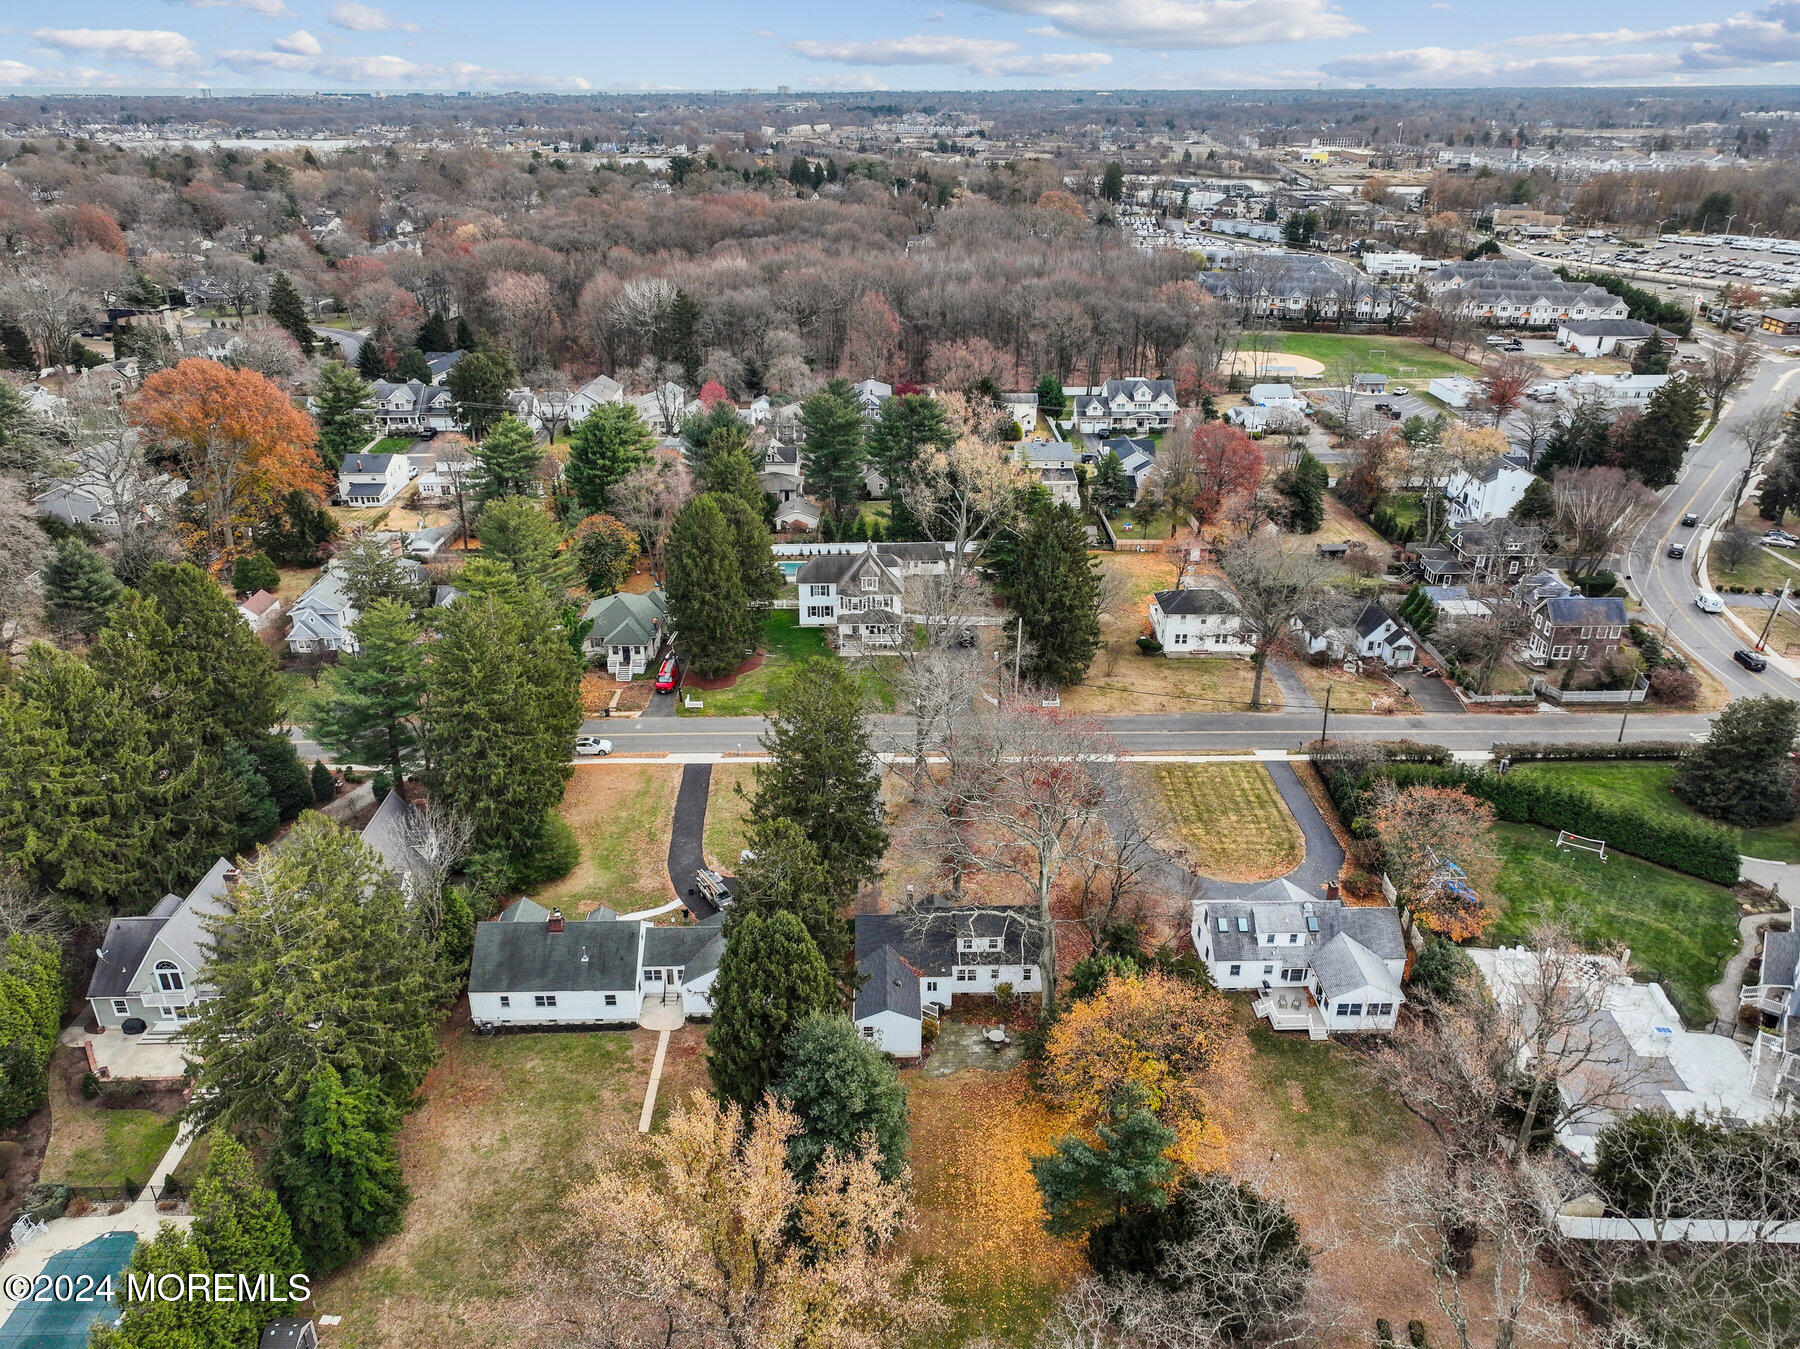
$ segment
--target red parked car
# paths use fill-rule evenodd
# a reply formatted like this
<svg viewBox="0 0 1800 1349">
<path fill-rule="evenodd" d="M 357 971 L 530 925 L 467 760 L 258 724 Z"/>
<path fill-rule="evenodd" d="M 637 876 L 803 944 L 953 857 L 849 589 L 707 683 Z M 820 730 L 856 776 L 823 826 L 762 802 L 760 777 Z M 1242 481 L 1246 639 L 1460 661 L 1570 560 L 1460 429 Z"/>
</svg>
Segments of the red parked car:
<svg viewBox="0 0 1800 1349">
<path fill-rule="evenodd" d="M 673 692 L 678 681 L 677 659 L 672 655 L 664 659 L 660 666 L 654 685 L 655 692 L 660 694 Z"/>
</svg>

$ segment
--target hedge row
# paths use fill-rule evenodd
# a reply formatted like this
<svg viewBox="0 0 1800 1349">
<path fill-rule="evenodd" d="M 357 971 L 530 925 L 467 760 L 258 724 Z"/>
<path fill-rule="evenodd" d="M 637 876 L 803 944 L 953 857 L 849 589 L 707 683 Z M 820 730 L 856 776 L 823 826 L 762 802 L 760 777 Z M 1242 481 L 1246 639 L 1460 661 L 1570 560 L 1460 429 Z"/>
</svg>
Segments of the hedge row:
<svg viewBox="0 0 1800 1349">
<path fill-rule="evenodd" d="M 1642 741 L 1628 744 L 1610 743 L 1561 743 L 1529 742 L 1495 743 L 1492 748 L 1495 759 L 1509 758 L 1514 762 L 1549 761 L 1666 760 L 1681 758 L 1692 746 L 1691 742 L 1669 741 Z"/>
<path fill-rule="evenodd" d="M 1376 742 L 1357 741 L 1313 740 L 1303 747 L 1311 759 L 1324 764 L 1341 761 L 1353 753 L 1360 756 L 1366 750 L 1376 750 L 1387 762 L 1407 762 L 1445 764 L 1452 762 L 1453 752 L 1445 746 L 1403 738 Z"/>
<path fill-rule="evenodd" d="M 1492 804 L 1499 818 L 1510 822 L 1527 823 L 1605 840 L 1609 847 L 1660 865 L 1724 885 L 1736 884 L 1740 870 L 1741 837 L 1737 830 L 1699 820 L 1648 816 L 1631 807 L 1614 804 L 1584 789 L 1542 778 L 1452 766 L 1394 764 L 1381 771 L 1401 789 L 1416 785 L 1460 787 Z"/>
</svg>

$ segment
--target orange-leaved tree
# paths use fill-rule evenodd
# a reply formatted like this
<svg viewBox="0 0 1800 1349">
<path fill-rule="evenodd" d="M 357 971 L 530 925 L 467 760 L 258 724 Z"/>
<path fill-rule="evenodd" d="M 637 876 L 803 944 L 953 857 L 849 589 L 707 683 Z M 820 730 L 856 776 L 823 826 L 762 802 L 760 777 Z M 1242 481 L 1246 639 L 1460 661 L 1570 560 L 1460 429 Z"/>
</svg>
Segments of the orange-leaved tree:
<svg viewBox="0 0 1800 1349">
<path fill-rule="evenodd" d="M 1047 1040 L 1041 1074 L 1044 1092 L 1057 1104 L 1076 1113 L 1088 1126 L 1101 1120 L 1122 1091 L 1133 1089 L 1146 1108 L 1177 1133 L 1176 1158 L 1192 1170 L 1209 1166 L 1223 1142 L 1221 1133 L 1205 1119 L 1205 1090 L 1242 1051 L 1244 1042 L 1227 998 L 1162 972 L 1153 971 L 1132 977 L 1114 976 L 1093 996 L 1072 1006 L 1055 1024 Z"/>
<path fill-rule="evenodd" d="M 1377 803 L 1370 817 L 1382 846 L 1384 868 L 1415 923 L 1456 942 L 1480 936 L 1495 917 L 1489 898 L 1498 867 L 1491 829 L 1495 816 L 1492 806 L 1459 788 L 1422 785 L 1398 790 L 1388 783 L 1377 787 Z"/>
<path fill-rule="evenodd" d="M 274 383 L 254 371 L 233 369 L 210 360 L 193 358 L 151 375 L 127 405 L 131 421 L 145 432 L 157 450 L 175 460 L 202 509 L 208 546 L 216 556 L 229 556 L 249 520 L 268 511 L 289 493 L 297 490 L 322 499 L 330 479 L 317 454 L 315 425 Z"/>
</svg>

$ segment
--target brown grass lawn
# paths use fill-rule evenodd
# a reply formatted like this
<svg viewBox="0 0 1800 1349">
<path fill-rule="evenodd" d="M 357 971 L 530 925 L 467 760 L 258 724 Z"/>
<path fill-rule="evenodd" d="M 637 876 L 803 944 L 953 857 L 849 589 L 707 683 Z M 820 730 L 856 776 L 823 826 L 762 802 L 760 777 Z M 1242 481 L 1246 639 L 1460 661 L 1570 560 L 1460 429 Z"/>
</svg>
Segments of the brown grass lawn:
<svg viewBox="0 0 1800 1349">
<path fill-rule="evenodd" d="M 1185 862 L 1201 874 L 1223 880 L 1250 881 L 1276 878 L 1294 869 L 1304 858 L 1304 837 L 1265 767 L 1259 764 L 1226 762 L 1217 764 L 1169 764 L 1139 765 L 1127 770 L 1137 776 L 1148 798 L 1185 851 Z"/>
<path fill-rule="evenodd" d="M 412 1200 L 402 1232 L 316 1287 L 314 1312 L 345 1317 L 331 1339 L 337 1349 L 399 1349 L 425 1343 L 444 1349 L 485 1349 L 517 1342 L 517 1300 L 531 1282 L 555 1275 L 561 1204 L 567 1192 L 593 1175 L 614 1142 L 634 1135 L 656 1036 L 643 1031 L 477 1036 L 470 1032 L 465 1008 L 443 1034 L 444 1057 L 426 1081 L 423 1106 L 407 1119 L 398 1144 Z M 702 1028 L 691 1026 L 673 1036 L 659 1096 L 658 1115 L 703 1082 Z M 522 1270 L 534 1250 L 544 1254 L 548 1269 Z"/>
<path fill-rule="evenodd" d="M 1118 576 L 1129 593 L 1137 602 L 1135 607 L 1146 615 L 1149 598 L 1154 592 L 1173 587 L 1176 582 L 1175 561 L 1159 552 L 1106 552 L 1096 554 L 1103 572 Z"/>
<path fill-rule="evenodd" d="M 1407 713 L 1419 711 L 1417 706 L 1403 690 L 1379 670 L 1371 669 L 1360 675 L 1350 675 L 1339 666 L 1315 667 L 1303 660 L 1293 660 L 1290 664 L 1315 703 L 1323 709 L 1329 689 L 1333 711 L 1366 713 L 1372 711 Z"/>
<path fill-rule="evenodd" d="M 1236 657 L 1190 657 L 1144 656 L 1134 645 L 1135 635 L 1115 654 L 1104 651 L 1097 656 L 1084 684 L 1062 690 L 1063 710 L 1085 714 L 1248 711 L 1254 672 L 1249 660 Z M 1273 677 L 1265 676 L 1262 691 L 1262 710 L 1278 710 L 1284 705 Z"/>
<path fill-rule="evenodd" d="M 80 1084 L 87 1068 L 85 1057 L 80 1050 L 57 1046 L 49 1072 L 50 1131 L 39 1175 L 42 1181 L 96 1187 L 146 1183 L 176 1135 L 175 1100 L 157 1098 L 154 1108 L 101 1108 L 99 1102 L 86 1100 L 80 1095 Z"/>
<path fill-rule="evenodd" d="M 1029 1167 L 1029 1157 L 1051 1151 L 1051 1139 L 1066 1131 L 1066 1123 L 1029 1089 L 1022 1069 L 1000 1074 L 968 1069 L 947 1078 L 931 1079 L 913 1071 L 902 1075 L 908 1089 L 917 1225 L 906 1241 L 909 1252 L 939 1273 L 954 1322 L 937 1343 L 952 1347 L 983 1335 L 1004 1344 L 1027 1345 L 1062 1290 L 1087 1270 L 1080 1243 L 1048 1236 L 1042 1229 L 1042 1207 Z"/>
<path fill-rule="evenodd" d="M 540 904 L 560 907 L 573 917 L 603 906 L 625 913 L 659 905 L 676 897 L 667 877 L 667 850 L 681 769 L 675 765 L 600 761 L 575 767 L 560 810 L 582 845 L 582 860 L 570 874 L 533 895 Z"/>
<path fill-rule="evenodd" d="M 720 763 L 712 769 L 703 844 L 708 865 L 730 874 L 734 873 L 738 857 L 745 845 L 750 798 L 754 791 L 753 765 L 741 763 Z M 740 797 L 737 790 L 741 785 L 744 795 Z"/>
<path fill-rule="evenodd" d="M 1319 531 L 1311 534 L 1282 534 L 1277 536 L 1285 548 L 1311 550 L 1319 544 L 1343 542 L 1364 544 L 1376 558 L 1385 560 L 1392 554 L 1393 546 L 1386 541 L 1365 521 L 1355 515 L 1329 491 L 1324 497 L 1325 520 Z"/>
</svg>

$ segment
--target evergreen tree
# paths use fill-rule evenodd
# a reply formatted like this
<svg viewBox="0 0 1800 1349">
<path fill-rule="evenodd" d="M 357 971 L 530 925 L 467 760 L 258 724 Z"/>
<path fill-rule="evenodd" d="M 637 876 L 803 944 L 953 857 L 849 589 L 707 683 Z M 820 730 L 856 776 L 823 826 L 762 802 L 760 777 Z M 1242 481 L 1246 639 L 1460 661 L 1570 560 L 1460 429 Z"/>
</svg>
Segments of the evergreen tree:
<svg viewBox="0 0 1800 1349">
<path fill-rule="evenodd" d="M 745 647 L 753 649 L 761 636 L 765 616 L 784 587 L 785 579 L 773 556 L 771 536 L 762 514 L 735 496 L 714 496 L 733 538 L 737 555 L 739 583 L 746 603 Z"/>
<path fill-rule="evenodd" d="M 610 515 L 598 514 L 587 517 L 575 529 L 571 551 L 581 569 L 587 590 L 596 597 L 610 595 L 623 587 L 639 554 L 638 536 L 630 527 Z"/>
<path fill-rule="evenodd" d="M 1535 476 L 1509 514 L 1509 518 L 1522 523 L 1534 523 L 1548 526 L 1555 519 L 1556 513 L 1554 493 L 1550 483 L 1541 477 Z"/>
<path fill-rule="evenodd" d="M 452 368 L 446 379 L 446 386 L 452 398 L 457 420 L 472 439 L 481 440 L 508 413 L 505 398 L 508 390 L 518 385 L 518 376 L 510 359 L 502 352 L 492 349 L 469 351 L 461 345 L 462 330 L 459 319 L 458 346 L 468 352 Z"/>
<path fill-rule="evenodd" d="M 92 1349 L 215 1349 L 252 1342 L 232 1337 L 226 1326 L 233 1316 L 229 1306 L 200 1297 L 131 1296 L 131 1289 L 152 1289 L 167 1276 L 176 1277 L 185 1287 L 192 1278 L 209 1284 L 214 1273 L 193 1237 L 172 1223 L 164 1223 L 153 1238 L 136 1242 L 127 1269 L 136 1279 L 121 1277 L 115 1282 L 117 1304 L 122 1308 L 122 1319 L 116 1327 L 103 1320 L 94 1325 L 89 1343 Z"/>
<path fill-rule="evenodd" d="M 695 382 L 701 359 L 698 331 L 701 315 L 699 304 L 682 288 L 665 311 L 650 336 L 651 353 L 657 361 L 680 365 L 689 384 Z"/>
<path fill-rule="evenodd" d="M 358 349 L 355 361 L 356 371 L 366 380 L 386 380 L 390 376 L 386 355 L 378 343 L 372 337 L 364 340 Z"/>
<path fill-rule="evenodd" d="M 241 595 L 249 595 L 262 590 L 274 591 L 280 584 L 280 574 L 273 562 L 265 552 L 255 552 L 240 557 L 233 563 L 232 584 L 234 591 Z"/>
<path fill-rule="evenodd" d="M 78 631 L 90 633 L 97 629 L 124 589 L 106 561 L 97 551 L 74 536 L 67 536 L 57 542 L 42 569 L 41 576 L 45 602 L 58 620 Z"/>
<path fill-rule="evenodd" d="M 816 848 L 839 893 L 849 893 L 860 882 L 874 879 L 889 841 L 880 796 L 880 775 L 859 683 L 838 659 L 815 656 L 799 663 L 775 691 L 762 744 L 772 761 L 754 766 L 756 789 L 750 817 L 757 830 L 783 818 L 798 823 Z"/>
<path fill-rule="evenodd" d="M 529 495 L 536 485 L 536 472 L 543 458 L 543 452 L 530 428 L 515 417 L 508 415 L 493 423 L 473 452 L 480 465 L 480 478 L 476 494 L 478 501 L 487 502 L 499 497 Z"/>
<path fill-rule="evenodd" d="M 271 730 L 243 742 L 274 802 L 281 820 L 291 820 L 314 801 L 310 780 L 292 741 L 286 734 Z"/>
<path fill-rule="evenodd" d="M 429 385 L 433 380 L 433 374 L 422 350 L 417 345 L 402 350 L 396 359 L 394 371 L 394 378 L 399 381 L 416 380 Z"/>
<path fill-rule="evenodd" d="M 315 738 L 342 762 L 386 765 L 393 783 L 400 784 L 420 755 L 419 721 L 424 696 L 424 663 L 419 630 L 407 605 L 380 598 L 361 612 L 354 627 L 358 650 L 341 656 L 338 664 L 324 673 L 324 689 L 312 727 Z"/>
<path fill-rule="evenodd" d="M 280 681 L 268 648 L 251 632 L 222 588 L 194 564 L 162 564 L 153 565 L 140 589 L 156 601 L 175 648 L 191 654 L 198 666 L 194 711 L 204 743 L 217 743 L 225 737 L 246 741 L 274 725 L 280 714 Z"/>
<path fill-rule="evenodd" d="M 1112 160 L 1104 167 L 1100 184 L 1100 196 L 1107 201 L 1116 203 L 1122 200 L 1124 179 L 1122 162 Z"/>
<path fill-rule="evenodd" d="M 11 1128 L 21 1124 L 47 1101 L 47 1071 L 56 1043 L 65 995 L 62 973 L 62 952 L 51 937 L 13 932 L 0 939 L 0 1127 Z"/>
<path fill-rule="evenodd" d="M 210 1136 L 206 1163 L 192 1193 L 190 1205 L 194 1217 L 190 1235 L 210 1268 L 250 1276 L 268 1275 L 270 1287 L 286 1291 L 293 1276 L 305 1272 L 300 1252 L 294 1242 L 290 1222 L 273 1191 L 259 1182 L 253 1160 L 244 1146 L 227 1134 L 217 1130 Z M 226 1344 L 255 1344 L 268 1321 L 291 1312 L 291 1304 L 284 1300 L 264 1299 L 220 1303 L 219 1311 Z"/>
<path fill-rule="evenodd" d="M 699 474 L 702 488 L 718 497 L 731 497 L 743 503 L 760 517 L 763 511 L 765 495 L 748 455 L 739 451 L 728 451 L 709 455 Z"/>
<path fill-rule="evenodd" d="M 657 441 L 633 406 L 625 404 L 601 404 L 573 426 L 569 434 L 569 453 L 564 475 L 583 515 L 609 511 L 609 494 L 616 485 L 637 468 L 649 463 Z"/>
<path fill-rule="evenodd" d="M 1127 1091 L 1111 1104 L 1107 1120 L 1096 1125 L 1098 1147 L 1072 1134 L 1055 1139 L 1053 1154 L 1032 1158 L 1031 1166 L 1046 1212 L 1045 1230 L 1057 1236 L 1077 1236 L 1132 1209 L 1161 1208 L 1166 1201 L 1166 1187 L 1175 1177 L 1177 1165 L 1164 1154 L 1176 1142 L 1176 1133 L 1147 1109 L 1140 1092 Z"/>
<path fill-rule="evenodd" d="M 747 1110 L 754 1109 L 782 1072 L 781 1047 L 788 1033 L 809 1015 L 831 1011 L 837 998 L 834 984 L 816 947 L 797 918 L 787 912 L 777 912 L 766 918 L 753 914 L 740 923 L 727 944 L 712 991 L 713 1019 L 707 1034 L 708 1070 L 716 1095 Z"/>
<path fill-rule="evenodd" d="M 1279 476 L 1277 488 L 1287 500 L 1289 526 L 1296 533 L 1314 533 L 1321 528 L 1325 517 L 1324 496 L 1328 483 L 1327 469 L 1309 450 L 1303 450 L 1298 461 Z"/>
<path fill-rule="evenodd" d="M 804 1131 L 789 1142 L 790 1170 L 803 1183 L 810 1180 L 828 1148 L 845 1157 L 858 1155 L 871 1146 L 880 1153 L 880 1175 L 891 1181 L 904 1169 L 908 1142 L 907 1097 L 891 1059 L 861 1035 L 853 1022 L 841 1013 L 809 1015 L 790 1030 L 781 1047 L 782 1071 L 775 1085 L 776 1092 L 800 1120 Z"/>
<path fill-rule="evenodd" d="M 440 984 L 422 913 L 410 903 L 397 876 L 358 836 L 319 813 L 307 812 L 297 821 L 279 850 L 263 854 L 245 883 L 233 889 L 231 913 L 208 921 L 208 979 L 216 995 L 202 1002 L 190 1033 L 201 1058 L 190 1116 L 201 1126 L 217 1122 L 237 1132 L 273 1128 L 292 1121 L 318 1067 L 365 1074 L 394 1099 L 410 1098 L 435 1059 Z M 296 971 L 307 971 L 303 1015 L 295 1015 Z"/>
<path fill-rule="evenodd" d="M 453 350 L 453 338 L 443 310 L 433 309 L 417 332 L 414 345 L 424 353 L 446 353 Z"/>
<path fill-rule="evenodd" d="M 1016 580 L 1007 598 L 1022 622 L 1024 635 L 1030 645 L 1023 662 L 1024 672 L 1032 679 L 1065 686 L 1081 683 L 1101 642 L 1098 614 L 1100 591 L 1098 566 L 1088 554 L 1085 531 L 1075 508 L 1058 503 L 1033 515 L 1020 542 Z"/>
<path fill-rule="evenodd" d="M 279 809 L 256 761 L 242 743 L 231 740 L 218 751 L 219 760 L 234 789 L 235 803 L 233 818 L 234 834 L 228 851 L 235 853 L 246 852 L 273 833 L 280 820 Z"/>
<path fill-rule="evenodd" d="M 426 728 L 435 758 L 430 780 L 448 806 L 465 814 L 474 826 L 476 847 L 525 866 L 546 836 L 547 818 L 561 799 L 569 772 L 570 747 L 582 720 L 578 688 L 580 665 L 571 652 L 550 596 L 529 591 L 510 603 L 490 596 L 463 596 L 441 617 L 426 678 Z"/>
<path fill-rule="evenodd" d="M 318 341 L 312 331 L 304 301 L 285 272 L 277 270 L 271 282 L 268 294 L 267 309 L 268 316 L 291 336 L 307 356 L 313 354 Z"/>
<path fill-rule="evenodd" d="M 322 547 L 336 534 L 336 525 L 314 497 L 307 492 L 295 490 L 284 497 L 276 520 L 258 535 L 272 559 L 279 563 L 296 566 L 317 566 Z"/>
<path fill-rule="evenodd" d="M 742 919 L 753 913 L 766 917 L 777 911 L 793 913 L 803 923 L 828 967 L 837 972 L 847 965 L 853 946 L 851 927 L 838 913 L 846 895 L 823 864 L 819 851 L 798 822 L 784 818 L 769 820 L 755 827 L 746 841 L 747 858 L 740 862 L 733 890 L 733 901 L 726 914 L 725 929 L 728 938 Z"/>
<path fill-rule="evenodd" d="M 1108 449 L 1102 457 L 1096 471 L 1090 493 L 1092 503 L 1097 510 L 1110 516 L 1131 501 L 1131 482 L 1116 451 Z"/>
<path fill-rule="evenodd" d="M 1638 347 L 1632 356 L 1631 369 L 1634 374 L 1667 374 L 1670 363 L 1670 352 L 1659 331 L 1654 331 Z"/>
<path fill-rule="evenodd" d="M 318 427 L 318 453 L 326 467 L 335 472 L 346 456 L 361 451 L 374 435 L 372 412 L 373 391 L 365 380 L 340 361 L 333 360 L 324 364 L 314 388 L 314 414 Z"/>
<path fill-rule="evenodd" d="M 1674 794 L 1698 812 L 1740 826 L 1757 826 L 1791 820 L 1795 815 L 1796 771 L 1792 757 L 1800 727 L 1800 704 L 1771 695 L 1735 699 L 1715 716 L 1707 742 L 1690 750 L 1680 763 L 1674 782 Z"/>
<path fill-rule="evenodd" d="M 395 600 L 418 612 L 425 606 L 428 596 L 415 566 L 394 553 L 386 541 L 372 534 L 364 534 L 336 552 L 332 561 L 350 605 L 361 611 L 380 599 Z"/>
<path fill-rule="evenodd" d="M 459 316 L 456 324 L 453 349 L 472 353 L 478 346 L 478 338 L 464 317 Z"/>
<path fill-rule="evenodd" d="M 563 532 L 541 502 L 527 497 L 511 496 L 492 501 L 483 509 L 476 532 L 485 557 L 510 567 L 523 585 L 540 587 L 560 601 L 571 582 L 573 557 L 562 552 Z"/>
<path fill-rule="evenodd" d="M 681 435 L 693 449 L 693 459 L 702 471 L 712 455 L 729 452 L 748 453 L 750 442 L 749 429 L 729 400 L 719 399 L 701 411 L 683 420 L 680 427 Z"/>
<path fill-rule="evenodd" d="M 802 421 L 806 431 L 804 458 L 805 485 L 808 492 L 826 499 L 831 516 L 840 523 L 847 508 L 855 501 L 863 482 L 865 420 L 861 407 L 849 383 L 839 377 L 802 403 Z"/>
<path fill-rule="evenodd" d="M 1672 484 L 1679 476 L 1688 445 L 1704 420 L 1704 395 L 1697 383 L 1684 379 L 1671 379 L 1651 395 L 1642 413 L 1626 432 L 1619 450 L 1622 467 L 1637 474 L 1649 486 L 1659 488 Z"/>
<path fill-rule="evenodd" d="M 311 769 L 310 780 L 315 804 L 323 805 L 328 803 L 335 798 L 337 789 L 337 779 L 328 766 L 321 760 L 315 760 Z"/>
<path fill-rule="evenodd" d="M 955 432 L 937 398 L 922 394 L 907 394 L 887 398 L 867 436 L 867 456 L 890 485 L 890 495 L 894 495 L 898 486 L 911 480 L 918 457 L 927 447 L 945 450 L 955 444 Z"/>
<path fill-rule="evenodd" d="M 1057 375 L 1047 373 L 1040 377 L 1035 387 L 1037 406 L 1044 415 L 1054 420 L 1060 419 L 1066 413 L 1068 400 L 1062 389 L 1062 384 Z"/>
<path fill-rule="evenodd" d="M 341 1074 L 328 1062 L 311 1073 L 299 1106 L 285 1122 L 270 1166 L 283 1206 L 291 1217 L 294 1238 L 309 1269 L 330 1271 L 399 1230 L 409 1198 L 394 1143 L 400 1126 L 399 1113 L 374 1083 L 355 1071 Z"/>
<path fill-rule="evenodd" d="M 666 587 L 671 625 L 689 671 L 702 678 L 714 678 L 730 672 L 744 659 L 749 607 L 741 580 L 736 536 L 714 498 L 704 494 L 685 503 L 672 522 L 666 550 Z"/>
</svg>

